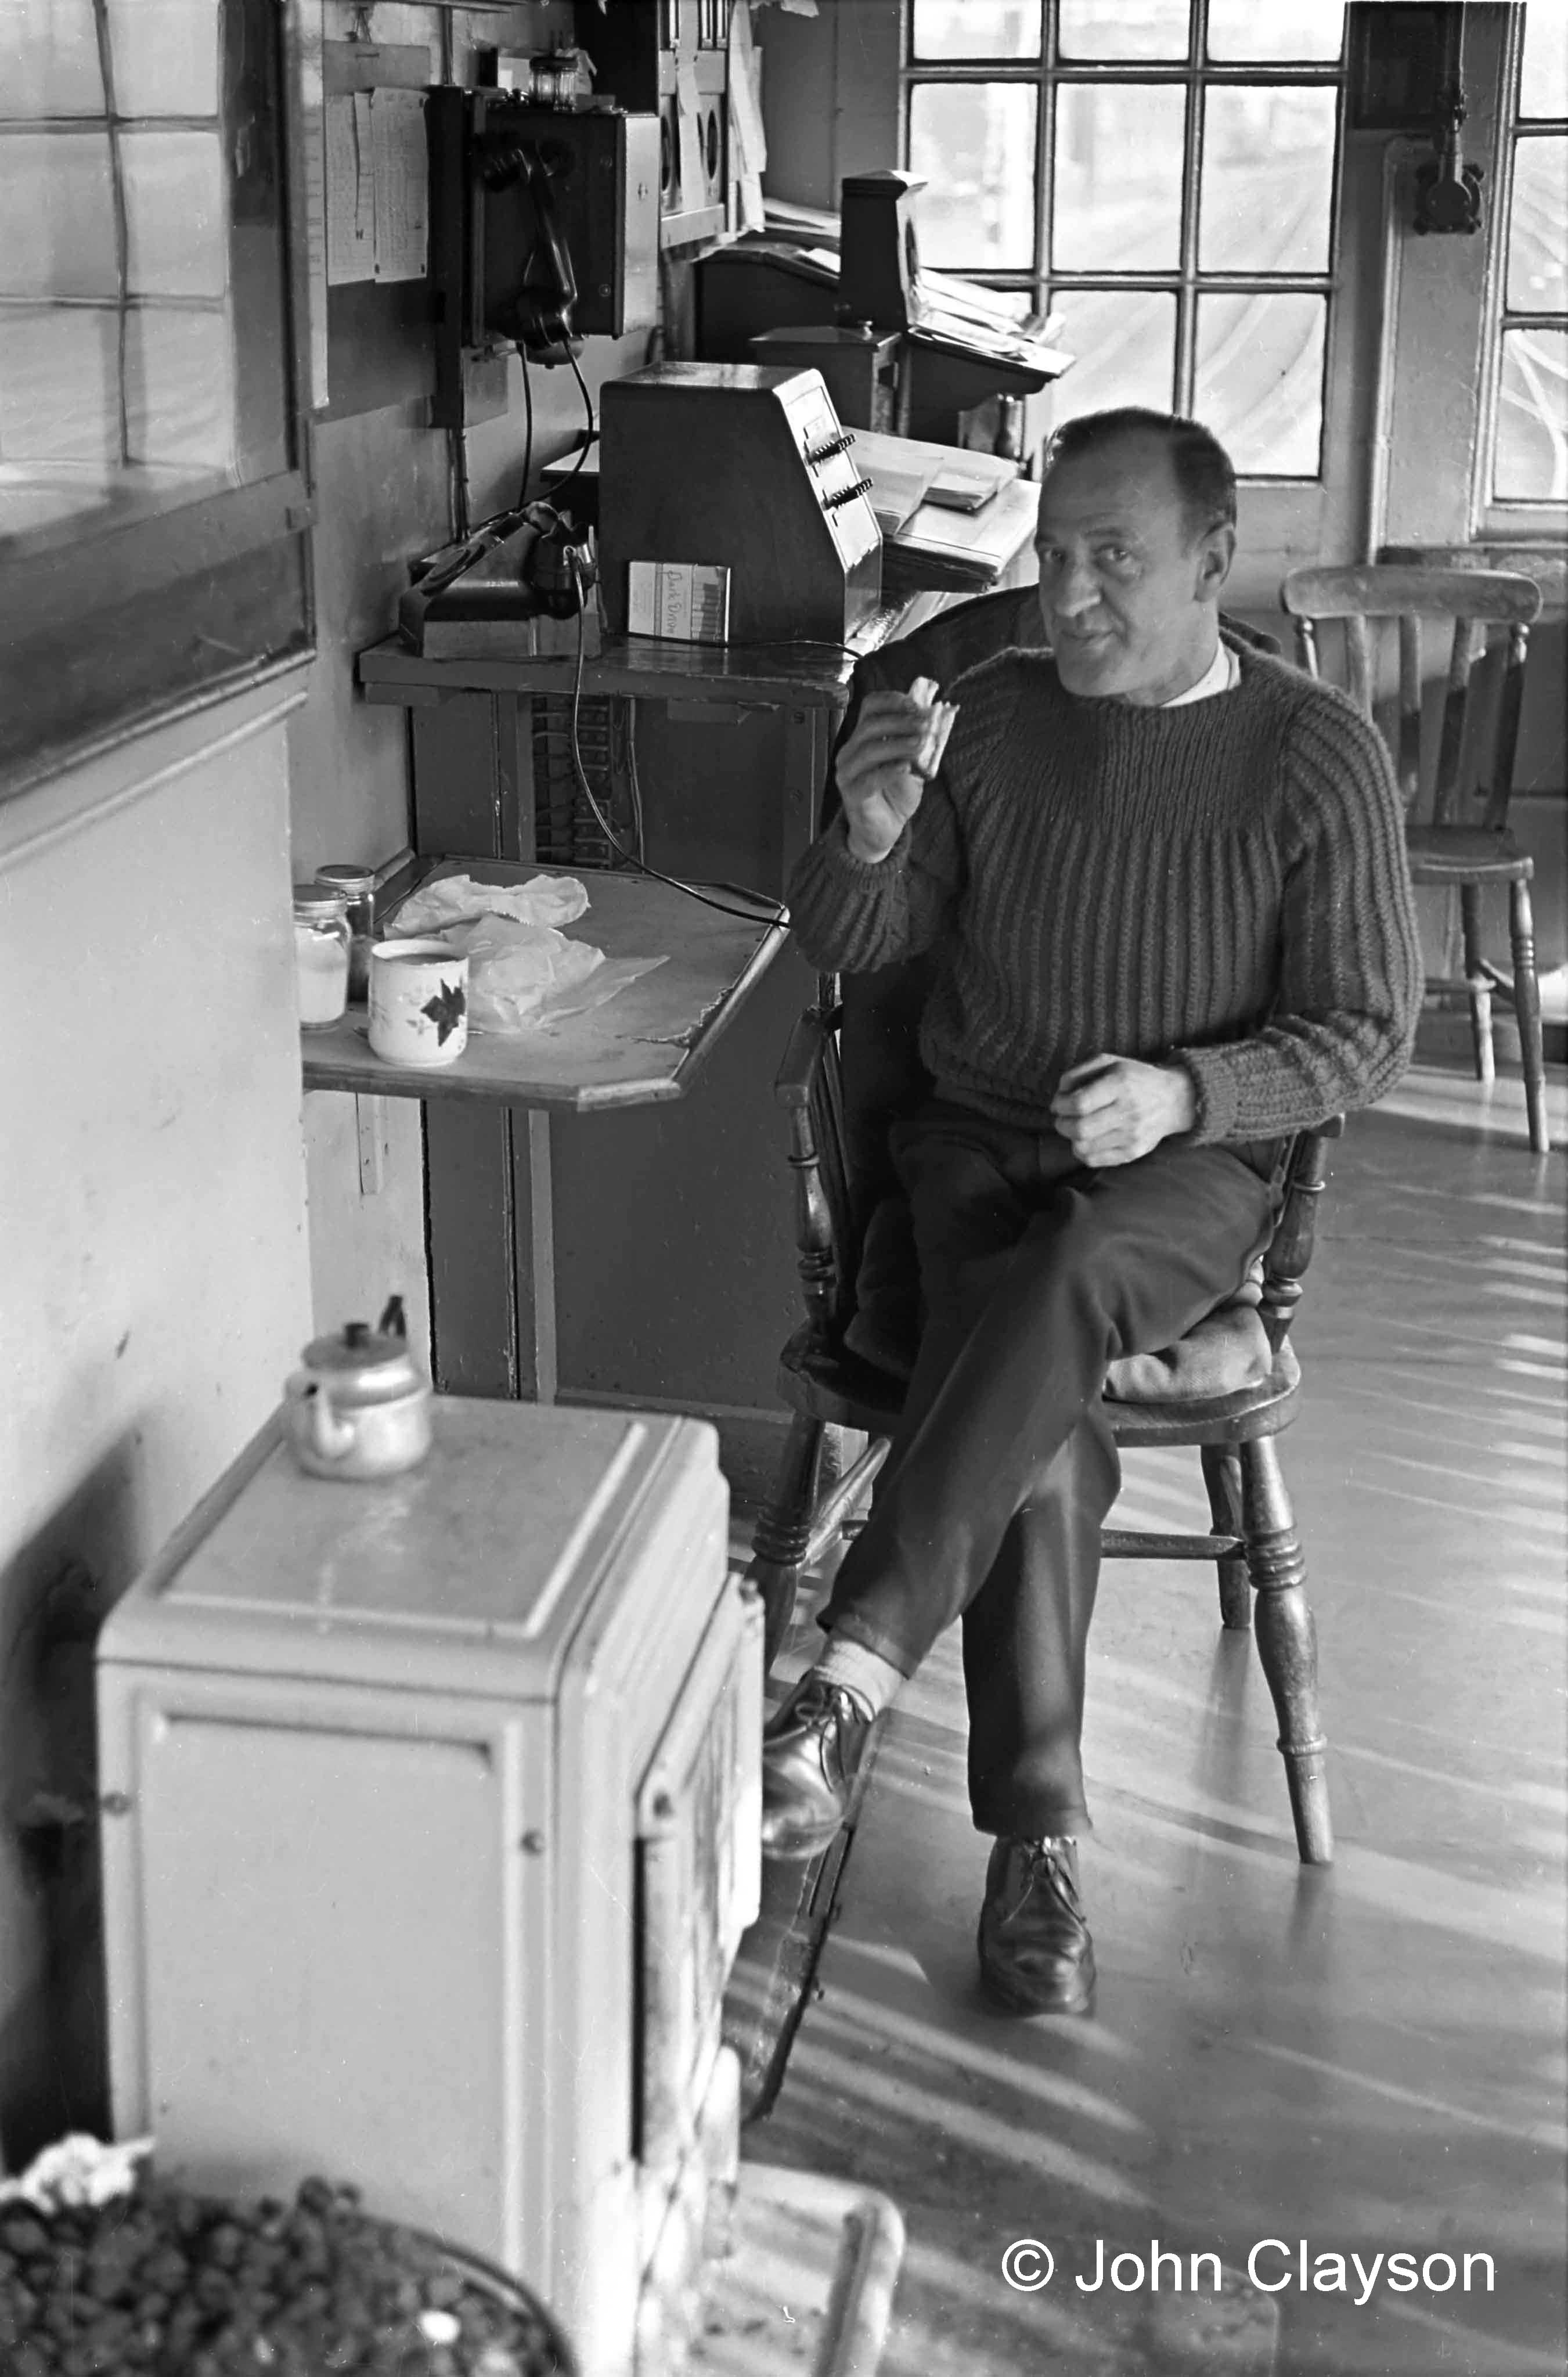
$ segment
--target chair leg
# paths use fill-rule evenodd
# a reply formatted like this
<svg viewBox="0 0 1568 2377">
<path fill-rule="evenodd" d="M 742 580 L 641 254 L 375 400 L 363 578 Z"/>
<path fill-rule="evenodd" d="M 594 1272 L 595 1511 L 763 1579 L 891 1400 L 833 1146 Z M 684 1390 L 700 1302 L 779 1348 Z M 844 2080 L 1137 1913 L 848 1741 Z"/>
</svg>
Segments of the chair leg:
<svg viewBox="0 0 1568 2377">
<path fill-rule="evenodd" d="M 1304 1590 L 1305 1564 L 1274 1439 L 1265 1438 L 1243 1446 L 1241 1454 L 1248 1566 L 1256 1595 L 1254 1624 L 1260 1659 L 1276 1707 L 1300 1857 L 1304 1864 L 1327 1864 L 1333 1860 L 1333 1840 L 1324 1761 L 1326 1746 L 1319 1716 L 1315 1627 Z"/>
<path fill-rule="evenodd" d="M 799 1413 L 792 1417 L 772 1497 L 760 1513 L 754 1533 L 752 1559 L 746 1574 L 762 1595 L 765 1610 L 765 1673 L 769 1673 L 789 1632 L 800 1581 L 802 1557 L 811 1531 L 825 1431 L 824 1423 Z"/>
<path fill-rule="evenodd" d="M 1479 1081 L 1491 1084 L 1496 1077 L 1492 1025 L 1492 985 L 1481 960 L 1480 896 L 1479 885 L 1466 884 L 1460 888 L 1463 958 L 1469 1003 L 1475 1071 Z"/>
<path fill-rule="evenodd" d="M 1241 1467 L 1238 1452 L 1230 1447 L 1205 1446 L 1201 1448 L 1201 1460 L 1214 1533 L 1243 1536 Z M 1251 1625 L 1251 1593 L 1245 1551 L 1217 1560 L 1222 1624 L 1227 1630 L 1246 1630 Z"/>
<path fill-rule="evenodd" d="M 1537 1153 L 1548 1153 L 1550 1146 L 1546 1117 L 1544 1056 L 1538 979 L 1537 971 L 1532 906 L 1528 883 L 1521 879 L 1510 883 L 1510 926 L 1514 972 L 1514 1005 L 1519 1031 L 1530 1147 Z"/>
</svg>

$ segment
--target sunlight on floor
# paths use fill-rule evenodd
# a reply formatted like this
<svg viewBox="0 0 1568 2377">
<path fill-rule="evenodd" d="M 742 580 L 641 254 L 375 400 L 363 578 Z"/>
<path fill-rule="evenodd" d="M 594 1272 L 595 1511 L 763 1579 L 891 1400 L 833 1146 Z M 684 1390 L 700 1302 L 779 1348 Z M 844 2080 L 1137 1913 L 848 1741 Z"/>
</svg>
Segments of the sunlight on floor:
<svg viewBox="0 0 1568 2377">
<path fill-rule="evenodd" d="M 1329 1870 L 1298 1866 L 1268 1696 L 1248 1635 L 1219 1635 L 1211 1571 L 1123 1561 L 1106 1568 L 1091 1650 L 1086 1756 L 1096 1830 L 1082 1857 L 1101 1977 L 1094 2021 L 1008 2023 L 979 2000 L 972 1941 L 986 1847 L 968 1820 L 962 1690 L 956 1644 L 943 1642 L 895 1709 L 837 1890 L 838 1905 L 775 2111 L 747 2130 L 747 2152 L 885 2189 L 903 2209 L 909 2235 L 885 2377 L 1139 2376 L 1164 2369 L 1266 2377 L 1543 2377 L 1564 2365 L 1564 1156 L 1528 1153 L 1516 1081 L 1484 1094 L 1460 1074 L 1423 1072 L 1342 1142 L 1298 1332 L 1307 1394 L 1284 1450 L 1317 1619 L 1339 1856 Z M 1194 1455 L 1130 1453 L 1118 1525 L 1205 1523 Z M 1151 2244 L 1224 2262 L 1222 2297 L 1089 2286 L 1099 2252 L 1150 2256 Z M 1413 2254 L 1416 2287 L 1333 2289 L 1333 2262 L 1265 2293 L 1304 2240 L 1309 2256 Z M 1048 2290 L 1009 2287 L 1001 2257 L 1013 2239 L 1049 2242 L 1058 2268 Z M 1249 2287 L 1248 2252 L 1269 2238 L 1282 2247 Z M 1568 1140 L 1568 1094 L 1553 1083 L 1552 1132 Z M 795 1642 L 803 1657 L 816 1637 L 804 1609 Z M 1203 2314 L 1232 2330 L 1171 2328 Z"/>
</svg>

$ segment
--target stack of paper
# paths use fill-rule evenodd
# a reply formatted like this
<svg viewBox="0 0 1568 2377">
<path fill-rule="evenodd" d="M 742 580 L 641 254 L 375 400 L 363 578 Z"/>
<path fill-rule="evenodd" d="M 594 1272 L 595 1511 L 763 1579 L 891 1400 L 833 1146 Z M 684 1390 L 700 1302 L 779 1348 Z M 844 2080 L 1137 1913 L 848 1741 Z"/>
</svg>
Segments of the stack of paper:
<svg viewBox="0 0 1568 2377">
<path fill-rule="evenodd" d="M 859 472 L 873 481 L 869 499 L 884 537 L 897 535 L 923 500 L 940 468 L 930 450 L 920 448 L 909 441 L 859 428 L 854 433 L 853 460 Z"/>
<path fill-rule="evenodd" d="M 853 458 L 859 470 L 873 481 L 871 500 L 885 537 L 897 535 L 921 504 L 930 502 L 961 511 L 980 510 L 1000 488 L 1016 477 L 1016 463 L 983 453 L 859 429 L 854 432 Z"/>
</svg>

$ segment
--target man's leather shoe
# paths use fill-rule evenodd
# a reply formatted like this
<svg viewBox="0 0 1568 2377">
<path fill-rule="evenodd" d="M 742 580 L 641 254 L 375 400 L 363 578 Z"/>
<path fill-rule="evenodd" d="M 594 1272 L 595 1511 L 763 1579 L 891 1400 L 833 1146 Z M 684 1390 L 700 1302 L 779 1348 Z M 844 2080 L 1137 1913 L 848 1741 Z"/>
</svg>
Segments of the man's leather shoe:
<svg viewBox="0 0 1568 2377">
<path fill-rule="evenodd" d="M 1020 2014 L 1078 2014 L 1091 2012 L 1096 1976 L 1092 1942 L 1079 1897 L 1075 1849 L 1071 1842 L 1000 1838 L 992 1849 L 977 1940 L 981 1977 L 989 1995 L 1006 2011 Z"/>
<path fill-rule="evenodd" d="M 777 1858 L 809 1858 L 831 1844 L 845 1821 L 854 1782 L 873 1721 L 853 1694 L 809 1669 L 764 1730 L 762 1842 L 765 1854 Z"/>
</svg>

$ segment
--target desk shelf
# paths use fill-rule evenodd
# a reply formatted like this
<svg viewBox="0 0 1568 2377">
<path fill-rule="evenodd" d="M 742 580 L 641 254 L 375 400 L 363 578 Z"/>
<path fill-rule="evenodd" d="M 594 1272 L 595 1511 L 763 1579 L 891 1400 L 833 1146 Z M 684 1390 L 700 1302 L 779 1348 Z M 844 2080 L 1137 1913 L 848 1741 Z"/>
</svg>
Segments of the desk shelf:
<svg viewBox="0 0 1568 2377">
<path fill-rule="evenodd" d="M 842 649 L 828 644 L 697 645 L 642 637 L 606 638 L 600 652 L 585 660 L 582 683 L 584 694 L 634 696 L 647 699 L 719 698 L 740 703 L 831 710 L 843 708 L 856 661 L 892 639 L 912 607 L 907 597 L 883 604 Z M 561 654 L 423 658 L 395 635 L 359 653 L 358 676 L 368 699 L 417 708 L 465 691 L 571 694 L 576 673 L 576 658 Z"/>
<path fill-rule="evenodd" d="M 303 1086 L 308 1089 L 434 1100 L 500 1101 L 529 1107 L 583 1112 L 671 1101 L 684 1096 L 720 1034 L 788 938 L 759 904 L 755 924 L 716 912 L 666 884 L 630 872 L 560 869 L 465 857 L 422 859 L 409 889 L 437 876 L 468 873 L 481 882 L 516 886 L 543 873 L 569 873 L 587 887 L 590 902 L 585 914 L 564 929 L 567 938 L 593 943 L 611 960 L 661 955 L 665 962 L 619 991 L 600 1008 L 542 1023 L 536 1031 L 513 1036 L 471 1032 L 463 1055 L 445 1068 L 413 1068 L 387 1062 L 369 1048 L 366 1010 L 357 1006 L 334 1026 L 301 1032 Z M 737 909 L 747 905 L 745 895 L 712 886 L 712 896 Z"/>
</svg>

